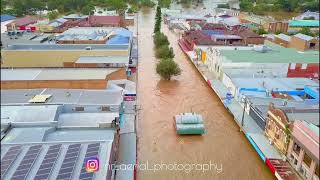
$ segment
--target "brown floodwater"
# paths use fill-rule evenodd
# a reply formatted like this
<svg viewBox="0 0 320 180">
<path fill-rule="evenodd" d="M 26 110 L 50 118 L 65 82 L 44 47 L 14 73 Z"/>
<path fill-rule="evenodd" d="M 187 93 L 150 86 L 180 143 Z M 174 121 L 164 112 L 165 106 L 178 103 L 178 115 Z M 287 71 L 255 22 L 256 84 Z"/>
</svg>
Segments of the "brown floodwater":
<svg viewBox="0 0 320 180">
<path fill-rule="evenodd" d="M 137 171 L 137 180 L 197 180 L 228 179 L 275 179 L 272 174 L 255 152 L 243 134 L 239 132 L 239 128 L 234 121 L 232 117 L 224 107 L 217 96 L 208 86 L 194 67 L 180 49 L 177 43 L 178 37 L 168 30 L 166 26 L 162 26 L 163 32 L 167 34 L 175 53 L 175 60 L 183 70 L 181 75 L 173 78 L 171 81 L 164 81 L 156 74 L 155 67 L 157 60 L 154 55 L 152 36 L 154 20 L 154 9 L 144 9 L 139 14 L 139 54 L 138 79 L 138 101 L 140 109 L 137 128 L 138 138 L 137 159 L 141 169 Z M 182 112 L 190 112 L 192 111 L 203 115 L 206 130 L 206 134 L 202 136 L 178 136 L 175 131 L 173 116 Z M 162 170 L 152 171 L 153 170 L 145 170 L 147 162 L 150 169 L 157 164 L 162 164 Z M 204 171 L 207 165 L 199 166 L 202 164 L 209 164 L 211 160 L 211 170 Z M 175 163 L 178 170 L 172 170 Z M 194 169 L 189 172 L 191 166 Z M 191 164 L 201 164 L 196 166 Z M 163 164 L 167 164 L 166 168 Z"/>
</svg>

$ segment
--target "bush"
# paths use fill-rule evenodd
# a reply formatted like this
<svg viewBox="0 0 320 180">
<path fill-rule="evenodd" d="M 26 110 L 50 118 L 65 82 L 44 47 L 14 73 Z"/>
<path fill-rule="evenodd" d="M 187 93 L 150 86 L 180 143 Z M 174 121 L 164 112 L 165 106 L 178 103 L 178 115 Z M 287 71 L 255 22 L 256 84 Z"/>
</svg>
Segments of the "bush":
<svg viewBox="0 0 320 180">
<path fill-rule="evenodd" d="M 315 36 L 314 35 L 311 31 L 310 28 L 306 27 L 304 27 L 299 31 L 297 32 L 300 33 L 311 36 Z"/>
<path fill-rule="evenodd" d="M 57 18 L 59 14 L 57 11 L 52 11 L 48 13 L 48 16 L 49 20 L 53 20 Z"/>
<path fill-rule="evenodd" d="M 149 0 L 141 0 L 140 5 L 141 3 L 141 6 L 149 7 L 153 7 L 155 4 L 153 1 Z"/>
<path fill-rule="evenodd" d="M 260 35 L 264 34 L 268 34 L 263 28 L 259 28 L 259 29 L 255 31 L 256 33 Z"/>
<path fill-rule="evenodd" d="M 159 32 L 157 32 L 154 36 L 154 43 L 156 48 L 157 48 L 164 45 L 169 45 L 169 42 L 167 38 L 163 33 Z"/>
<path fill-rule="evenodd" d="M 229 9 L 230 8 L 229 4 L 219 4 L 218 3 L 217 8 L 222 8 Z"/>
<path fill-rule="evenodd" d="M 303 20 L 314 20 L 316 19 L 312 16 L 308 17 L 304 17 Z"/>
<path fill-rule="evenodd" d="M 132 7 L 131 9 L 130 7 L 127 11 L 127 13 L 133 13 Z"/>
<path fill-rule="evenodd" d="M 162 78 L 166 80 L 170 80 L 172 76 L 176 76 L 181 74 L 181 70 L 178 65 L 179 64 L 175 63 L 172 59 L 162 59 L 156 66 L 156 71 L 161 77 Z"/>
<path fill-rule="evenodd" d="M 163 59 L 170 58 L 174 58 L 174 55 L 173 50 L 171 47 L 170 49 L 168 45 L 164 45 L 162 46 L 161 46 L 156 49 L 155 56 L 158 58 Z"/>
</svg>

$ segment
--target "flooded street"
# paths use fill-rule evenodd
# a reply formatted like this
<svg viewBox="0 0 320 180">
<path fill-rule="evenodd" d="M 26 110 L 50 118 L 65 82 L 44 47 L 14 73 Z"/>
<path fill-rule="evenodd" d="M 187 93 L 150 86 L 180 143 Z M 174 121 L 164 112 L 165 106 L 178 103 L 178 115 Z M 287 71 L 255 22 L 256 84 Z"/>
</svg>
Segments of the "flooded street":
<svg viewBox="0 0 320 180">
<path fill-rule="evenodd" d="M 162 26 L 163 31 L 168 37 L 175 53 L 175 60 L 180 66 L 182 73 L 179 77 L 173 77 L 171 81 L 161 81 L 155 70 L 155 66 L 157 61 L 154 55 L 152 35 L 154 23 L 154 9 L 145 9 L 138 14 L 139 36 L 138 100 L 140 108 L 137 130 L 138 136 L 138 164 L 148 163 L 150 169 L 155 164 L 195 164 L 211 163 L 216 165 L 223 170 L 219 172 L 212 167 L 211 171 L 192 170 L 189 174 L 185 170 L 177 171 L 164 170 L 154 171 L 138 170 L 137 175 L 137 180 L 191 180 L 195 179 L 199 180 L 226 179 L 273 179 L 275 178 L 259 157 L 246 139 L 244 135 L 240 132 L 238 127 L 217 96 L 208 86 L 194 67 L 180 49 L 177 42 L 178 37 L 168 30 L 166 26 Z M 180 136 L 176 135 L 173 116 L 182 112 L 190 112 L 192 111 L 203 115 L 206 130 L 206 134 L 202 136 Z"/>
</svg>

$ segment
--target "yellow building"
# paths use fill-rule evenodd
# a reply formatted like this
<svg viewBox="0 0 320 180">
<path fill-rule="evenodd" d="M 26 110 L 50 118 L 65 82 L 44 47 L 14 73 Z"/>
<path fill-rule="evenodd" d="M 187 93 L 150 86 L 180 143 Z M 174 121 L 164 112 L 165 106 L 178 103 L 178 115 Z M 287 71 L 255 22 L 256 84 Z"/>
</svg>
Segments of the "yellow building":
<svg viewBox="0 0 320 180">
<path fill-rule="evenodd" d="M 286 114 L 282 109 L 277 108 L 276 109 L 272 103 L 271 102 L 267 115 L 267 121 L 265 130 L 265 134 L 268 138 L 273 146 L 275 146 L 278 151 L 284 155 L 286 155 L 286 153 L 289 141 L 289 128 L 290 122 Z"/>
<path fill-rule="evenodd" d="M 68 45 L 52 44 L 54 45 L 46 44 L 39 44 L 35 45 L 12 45 L 0 51 L 2 56 L 1 63 L 2 68 L 18 68 L 55 67 L 72 67 L 72 64 L 80 58 L 80 56 L 90 56 L 94 55 L 107 56 L 129 56 L 129 45 L 83 45 L 85 44 L 77 45 Z"/>
</svg>

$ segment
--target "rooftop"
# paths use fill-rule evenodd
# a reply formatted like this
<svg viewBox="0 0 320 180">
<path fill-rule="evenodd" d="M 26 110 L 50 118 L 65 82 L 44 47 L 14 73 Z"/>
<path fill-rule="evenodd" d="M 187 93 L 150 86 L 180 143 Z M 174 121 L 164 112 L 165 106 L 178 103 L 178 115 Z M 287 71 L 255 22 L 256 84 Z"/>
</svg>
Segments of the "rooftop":
<svg viewBox="0 0 320 180">
<path fill-rule="evenodd" d="M 85 169 L 85 161 L 91 156 L 99 156 L 100 164 L 109 164 L 110 159 L 109 158 L 112 148 L 112 143 L 113 139 L 105 141 L 85 141 L 79 142 L 75 140 L 68 142 L 59 142 L 54 141 L 45 143 L 39 142 L 32 143 L 24 141 L 25 142 L 18 142 L 6 143 L 6 139 L 1 141 L 1 146 L 2 178 L 7 179 L 30 179 L 45 178 L 58 179 L 74 177 L 78 179 L 90 178 L 93 179 L 104 179 L 107 175 L 107 168 L 100 168 L 100 170 L 94 173 L 88 173 Z M 15 128 L 11 134 L 14 135 L 14 132 L 19 133 L 20 137 L 22 133 L 31 133 L 31 131 L 37 132 L 37 128 Z M 66 132 L 60 137 L 73 137 L 77 139 L 76 132 L 74 135 L 72 131 L 70 132 Z M 93 134 L 88 131 L 88 135 L 90 138 Z M 106 135 L 103 133 L 99 133 L 101 137 Z M 35 136 L 38 134 L 34 133 L 32 134 Z M 25 129 L 31 130 L 29 132 Z"/>
<path fill-rule="evenodd" d="M 79 27 L 75 28 L 70 28 L 62 33 L 57 37 L 57 40 L 104 40 L 108 34 L 109 34 L 112 29 L 113 28 L 107 28 L 101 27 L 97 28 L 93 27 L 87 28 L 89 27 Z"/>
<path fill-rule="evenodd" d="M 122 91 L 118 90 L 94 90 L 72 89 L 53 89 L 47 88 L 49 89 L 23 89 L 5 90 L 1 90 L 1 105 L 9 105 L 30 104 L 28 101 L 37 95 L 42 94 L 48 94 L 52 96 L 42 104 L 69 104 L 92 105 L 115 105 L 119 106 L 122 103 L 123 99 Z"/>
<path fill-rule="evenodd" d="M 274 36 L 285 41 L 290 42 L 291 41 L 291 37 L 285 34 L 282 33 Z"/>
<path fill-rule="evenodd" d="M 289 27 L 319 27 L 320 25 L 320 24 L 319 20 L 292 20 L 294 21 L 289 21 Z"/>
<path fill-rule="evenodd" d="M 296 37 L 304 40 L 309 41 L 315 38 L 304 34 L 299 33 L 293 36 L 295 36 Z"/>
<path fill-rule="evenodd" d="M 252 50 L 220 50 L 221 54 L 221 55 L 225 57 L 227 61 L 236 62 L 241 62 L 264 63 L 318 63 L 319 53 L 318 51 L 314 51 L 298 52 L 296 49 L 292 48 L 285 48 L 279 45 L 277 45 L 266 40 L 265 45 L 273 50 L 269 51 L 268 51 L 264 53 Z"/>
<path fill-rule="evenodd" d="M 29 69 L 1 69 L 1 81 L 12 81 L 35 80 L 87 80 L 106 79 L 107 76 L 114 72 L 118 71 L 120 69 L 118 68 L 45 68 L 41 69 L 37 68 L 31 68 Z"/>
<path fill-rule="evenodd" d="M 267 90 L 282 91 L 297 91 L 297 89 L 301 89 L 303 90 L 305 86 L 318 86 L 319 84 L 307 78 L 232 78 L 232 81 L 240 90 L 241 88 L 246 89 L 251 89 L 264 90 L 269 89 Z"/>
<path fill-rule="evenodd" d="M 6 14 L 4 14 L 0 16 L 1 22 L 3 22 L 16 19 L 16 17 Z"/>
<path fill-rule="evenodd" d="M 127 65 L 129 63 L 129 59 L 128 56 L 80 56 L 80 57 L 75 63 L 79 64 L 80 63 L 92 63 L 96 64 L 97 63 L 114 64 L 123 64 Z"/>
<path fill-rule="evenodd" d="M 126 50 L 128 49 L 128 45 L 109 45 L 85 44 L 20 44 L 18 45 L 10 45 L 6 48 L 3 50 L 20 50 L 37 51 L 41 50 L 48 51 L 48 50 L 53 51 L 58 50 L 56 51 L 61 51 L 61 50 L 65 51 L 86 50 L 94 51 L 113 50 Z"/>
<path fill-rule="evenodd" d="M 8 26 L 12 25 L 10 24 L 15 24 L 16 27 L 23 26 L 27 26 L 27 25 L 36 23 L 37 21 L 36 19 L 30 16 L 24 16 L 26 17 L 19 18 L 12 22 L 7 25 Z"/>
</svg>

